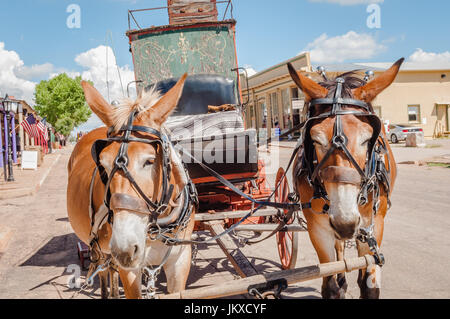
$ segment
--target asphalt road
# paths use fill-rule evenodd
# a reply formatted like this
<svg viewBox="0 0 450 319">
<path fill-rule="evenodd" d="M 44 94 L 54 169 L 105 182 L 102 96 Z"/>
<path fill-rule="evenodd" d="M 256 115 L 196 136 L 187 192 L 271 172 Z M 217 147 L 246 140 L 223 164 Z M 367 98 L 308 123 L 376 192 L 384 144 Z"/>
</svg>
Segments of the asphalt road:
<svg viewBox="0 0 450 319">
<path fill-rule="evenodd" d="M 400 164 L 398 178 L 392 199 L 393 205 L 386 219 L 385 235 L 382 250 L 386 258 L 386 264 L 383 268 L 381 298 L 450 298 L 450 274 L 447 270 L 450 260 L 450 235 L 448 231 L 450 224 L 450 168 L 432 167 Z M 7 231 L 8 237 L 0 248 L 0 298 L 99 298 L 98 286 L 74 296 L 76 290 L 67 287 L 71 275 L 67 270 L 67 266 L 78 264 L 76 249 L 77 238 L 73 233 L 67 219 L 65 193 L 67 177 L 66 167 L 70 151 L 65 151 L 36 195 L 26 198 L 0 201 L 0 228 Z M 215 243 L 200 247 L 188 281 L 189 289 L 234 279 L 236 272 Z M 271 239 L 258 245 L 244 247 L 243 252 L 260 272 L 280 270 L 275 240 Z M 438 146 L 424 149 L 407 149 L 400 145 L 394 147 L 394 153 L 403 161 L 410 159 L 418 160 L 437 155 L 450 154 L 450 141 L 437 141 Z M 286 298 L 320 298 L 321 279 L 291 286 L 282 294 Z M 307 233 L 300 233 L 300 251 L 296 266 L 305 266 L 318 263 Z M 287 164 L 292 148 L 272 148 L 270 155 L 274 168 Z M 360 298 L 356 282 L 357 273 L 351 273 L 348 277 L 349 288 L 347 298 Z M 159 276 L 158 290 L 165 292 L 164 275 Z M 269 179 L 272 183 L 276 170 L 268 169 Z M 356 250 L 349 250 L 348 256 L 356 255 Z"/>
</svg>

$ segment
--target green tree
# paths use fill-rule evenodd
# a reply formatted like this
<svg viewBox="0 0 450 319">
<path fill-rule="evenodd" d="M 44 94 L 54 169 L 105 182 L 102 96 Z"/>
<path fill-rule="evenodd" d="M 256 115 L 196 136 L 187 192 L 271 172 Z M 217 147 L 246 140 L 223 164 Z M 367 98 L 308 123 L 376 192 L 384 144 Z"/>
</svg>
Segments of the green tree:
<svg viewBox="0 0 450 319">
<path fill-rule="evenodd" d="M 81 77 L 71 78 L 64 73 L 46 81 L 42 81 L 36 86 L 35 93 L 35 100 L 36 104 L 35 108 L 39 115 L 47 120 L 57 131 L 66 136 L 70 135 L 71 131 L 76 127 L 84 123 L 88 120 L 92 113 L 85 101 L 84 93 L 81 84 Z"/>
</svg>

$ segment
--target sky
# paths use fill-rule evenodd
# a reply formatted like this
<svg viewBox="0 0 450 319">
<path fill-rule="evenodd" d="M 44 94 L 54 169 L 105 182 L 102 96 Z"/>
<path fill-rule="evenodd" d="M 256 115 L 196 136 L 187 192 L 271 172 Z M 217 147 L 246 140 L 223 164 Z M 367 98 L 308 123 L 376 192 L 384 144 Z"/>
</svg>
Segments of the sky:
<svg viewBox="0 0 450 319">
<path fill-rule="evenodd" d="M 372 62 L 393 62 L 404 56 L 407 61 L 450 65 L 450 0 L 302 0 L 233 0 L 233 16 L 237 21 L 237 52 L 239 65 L 259 71 L 291 58 L 302 52 L 309 51 L 313 64 Z M 111 86 L 109 94 L 110 100 L 121 98 L 128 82 L 134 80 L 133 65 L 128 42 L 125 32 L 128 28 L 127 10 L 166 6 L 166 0 L 3 0 L 0 12 L 0 96 L 8 94 L 28 101 L 32 106 L 35 85 L 65 71 L 70 76 L 80 75 L 85 79 L 92 80 L 96 88 L 107 98 L 108 94 L 106 86 L 106 69 Z M 160 10 L 135 14 L 142 27 L 168 24 L 167 10 Z M 80 9 L 80 24 L 70 29 L 67 22 L 72 22 L 73 4 Z M 94 116 L 81 130 L 88 130 L 101 124 Z M 123 85 L 119 83 L 118 68 L 120 72 Z M 218 5 L 222 14 L 226 6 Z"/>
</svg>

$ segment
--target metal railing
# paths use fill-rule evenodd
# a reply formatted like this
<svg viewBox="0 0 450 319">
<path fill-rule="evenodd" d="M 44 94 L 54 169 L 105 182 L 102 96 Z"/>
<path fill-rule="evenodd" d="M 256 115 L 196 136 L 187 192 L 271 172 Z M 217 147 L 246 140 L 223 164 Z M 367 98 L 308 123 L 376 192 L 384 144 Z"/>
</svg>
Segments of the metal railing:
<svg viewBox="0 0 450 319">
<path fill-rule="evenodd" d="M 172 6 L 167 6 L 151 8 L 143 9 L 128 10 L 128 29 L 131 30 L 131 26 L 132 22 L 133 21 L 137 28 L 141 30 L 143 29 L 138 22 L 134 14 L 140 12 L 144 12 L 160 10 L 168 9 L 172 8 L 173 9 L 186 7 L 183 5 L 174 5 Z M 226 8 L 225 9 L 223 17 L 221 21 L 224 21 L 227 16 L 228 11 L 232 20 L 233 18 L 233 5 L 232 0 L 221 0 L 219 1 L 215 1 L 214 4 L 227 4 Z M 190 5 L 201 4 L 205 4 L 205 2 L 191 2 Z"/>
</svg>

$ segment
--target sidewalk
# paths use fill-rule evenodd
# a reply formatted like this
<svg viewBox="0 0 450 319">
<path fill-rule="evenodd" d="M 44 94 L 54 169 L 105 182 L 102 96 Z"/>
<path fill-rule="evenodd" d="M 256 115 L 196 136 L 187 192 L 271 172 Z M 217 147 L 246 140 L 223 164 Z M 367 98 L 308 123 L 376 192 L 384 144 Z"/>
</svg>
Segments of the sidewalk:
<svg viewBox="0 0 450 319">
<path fill-rule="evenodd" d="M 8 182 L 4 181 L 3 168 L 0 173 L 0 200 L 7 199 L 30 196 L 34 195 L 38 191 L 45 179 L 61 156 L 62 150 L 57 150 L 50 154 L 46 155 L 41 166 L 36 170 L 23 170 L 18 166 L 14 166 L 13 173 L 15 181 L 13 182 Z"/>
</svg>

